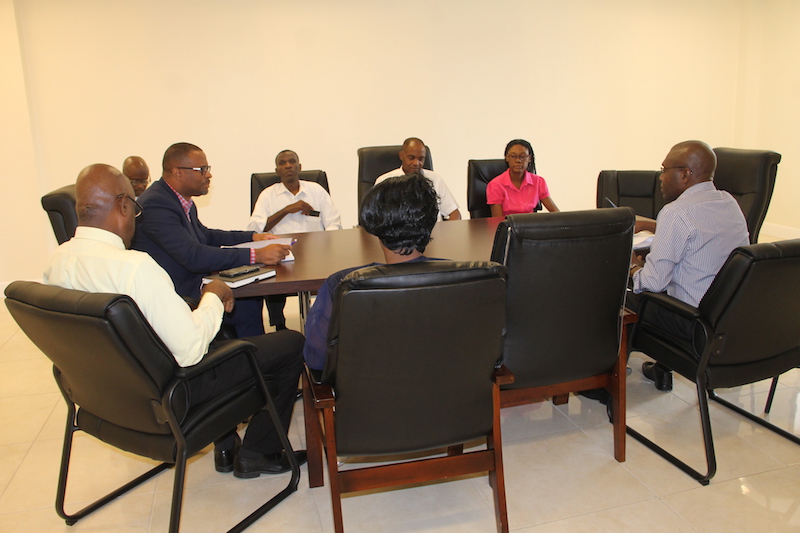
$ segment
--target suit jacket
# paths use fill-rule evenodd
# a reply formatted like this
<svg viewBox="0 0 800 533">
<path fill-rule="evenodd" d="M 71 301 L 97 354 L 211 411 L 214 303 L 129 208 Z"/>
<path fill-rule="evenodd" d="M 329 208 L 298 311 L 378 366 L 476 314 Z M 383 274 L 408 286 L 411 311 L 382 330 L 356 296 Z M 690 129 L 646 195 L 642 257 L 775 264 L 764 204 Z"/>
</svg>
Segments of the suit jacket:
<svg viewBox="0 0 800 533">
<path fill-rule="evenodd" d="M 253 231 L 227 231 L 206 228 L 198 219 L 196 205 L 192 205 L 188 219 L 176 195 L 163 180 L 159 178 L 138 199 L 144 210 L 136 222 L 136 229 L 132 245 L 133 249 L 147 252 L 172 278 L 177 294 L 198 300 L 203 276 L 215 271 L 239 266 L 250 263 L 250 249 L 224 249 L 219 246 L 252 241 Z"/>
</svg>

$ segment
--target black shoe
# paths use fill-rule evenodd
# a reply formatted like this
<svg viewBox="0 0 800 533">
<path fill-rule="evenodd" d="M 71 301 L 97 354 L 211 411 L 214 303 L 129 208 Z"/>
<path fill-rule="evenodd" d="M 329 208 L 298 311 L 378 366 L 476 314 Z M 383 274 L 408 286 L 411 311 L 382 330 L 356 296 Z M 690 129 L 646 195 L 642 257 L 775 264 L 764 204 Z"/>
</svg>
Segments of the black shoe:
<svg viewBox="0 0 800 533">
<path fill-rule="evenodd" d="M 642 372 L 645 377 L 653 381 L 656 388 L 662 391 L 671 391 L 673 387 L 673 382 L 672 371 L 664 366 L 654 362 L 644 362 L 642 365 Z"/>
<path fill-rule="evenodd" d="M 279 453 L 263 454 L 259 459 L 248 459 L 237 453 L 234 463 L 234 476 L 238 478 L 253 478 L 258 477 L 262 474 L 279 474 L 288 472 L 292 469 L 285 451 Z M 307 459 L 307 452 L 304 450 L 294 451 L 296 459 L 300 465 L 306 463 Z"/>
<path fill-rule="evenodd" d="M 215 446 L 214 453 L 215 468 L 217 472 L 228 473 L 234 471 L 234 458 L 240 449 L 241 443 L 241 439 L 238 434 L 235 434 L 234 443 L 232 448 L 221 449 Z"/>
<path fill-rule="evenodd" d="M 602 388 L 598 388 L 578 392 L 579 395 L 598 401 L 604 405 L 610 405 L 611 401 L 611 395 L 606 389 Z"/>
</svg>

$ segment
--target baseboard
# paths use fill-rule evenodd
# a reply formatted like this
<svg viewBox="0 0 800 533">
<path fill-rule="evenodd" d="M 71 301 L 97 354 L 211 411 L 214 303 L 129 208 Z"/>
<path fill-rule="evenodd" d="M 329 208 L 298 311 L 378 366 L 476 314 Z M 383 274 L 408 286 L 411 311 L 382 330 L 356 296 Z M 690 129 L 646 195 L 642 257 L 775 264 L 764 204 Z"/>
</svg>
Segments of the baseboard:
<svg viewBox="0 0 800 533">
<path fill-rule="evenodd" d="M 761 238 L 762 235 L 772 237 L 778 240 L 783 240 L 800 238 L 800 228 L 785 226 L 772 223 L 764 223 L 759 234 L 759 241 L 764 242 Z"/>
</svg>

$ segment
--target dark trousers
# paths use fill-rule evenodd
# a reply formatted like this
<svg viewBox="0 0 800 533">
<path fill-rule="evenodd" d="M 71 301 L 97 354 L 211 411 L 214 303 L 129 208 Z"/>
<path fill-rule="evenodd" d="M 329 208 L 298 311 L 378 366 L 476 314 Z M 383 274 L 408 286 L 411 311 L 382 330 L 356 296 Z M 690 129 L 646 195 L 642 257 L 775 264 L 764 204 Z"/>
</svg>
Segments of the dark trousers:
<svg viewBox="0 0 800 533">
<path fill-rule="evenodd" d="M 256 345 L 256 359 L 275 402 L 276 408 L 284 430 L 288 430 L 296 397 L 296 392 L 303 362 L 302 352 L 305 340 L 302 334 L 289 330 L 248 338 L 244 339 Z M 190 381 L 189 390 L 192 402 L 196 403 L 215 396 L 252 377 L 252 370 L 245 357 L 240 357 L 218 368 L 216 372 L 208 372 Z M 279 453 L 283 448 L 268 413 L 262 410 L 252 416 L 242 446 L 249 451 L 264 453 Z"/>
<path fill-rule="evenodd" d="M 232 326 L 236 331 L 236 338 L 255 337 L 265 333 L 262 315 L 263 298 L 243 298 L 236 300 L 233 312 L 224 314 L 223 321 L 223 326 Z"/>
<path fill-rule="evenodd" d="M 281 325 L 285 325 L 286 319 L 285 321 L 284 311 L 287 295 L 277 294 L 279 295 L 269 295 L 265 298 L 269 316 L 270 325 L 274 326 Z"/>
</svg>

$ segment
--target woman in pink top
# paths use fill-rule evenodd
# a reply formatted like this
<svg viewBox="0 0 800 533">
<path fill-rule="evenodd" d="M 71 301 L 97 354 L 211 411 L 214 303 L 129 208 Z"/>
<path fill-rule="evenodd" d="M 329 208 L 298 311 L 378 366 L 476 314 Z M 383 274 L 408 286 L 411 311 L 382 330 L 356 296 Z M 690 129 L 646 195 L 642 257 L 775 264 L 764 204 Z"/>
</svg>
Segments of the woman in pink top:
<svg viewBox="0 0 800 533">
<path fill-rule="evenodd" d="M 531 213 L 540 201 L 549 212 L 555 212 L 559 210 L 551 198 L 544 178 L 532 173 L 533 167 L 532 147 L 526 140 L 516 139 L 508 143 L 505 150 L 505 159 L 508 166 L 508 170 L 491 180 L 487 186 L 486 192 L 487 202 L 491 210 L 492 216 L 503 216 L 520 213 Z"/>
</svg>

